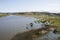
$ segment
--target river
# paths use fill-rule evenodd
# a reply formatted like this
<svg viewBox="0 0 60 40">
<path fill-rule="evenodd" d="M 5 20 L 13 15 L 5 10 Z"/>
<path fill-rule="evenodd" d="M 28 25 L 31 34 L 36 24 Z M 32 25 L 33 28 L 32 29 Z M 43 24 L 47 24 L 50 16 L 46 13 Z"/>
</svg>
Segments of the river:
<svg viewBox="0 0 60 40">
<path fill-rule="evenodd" d="M 17 16 L 13 15 L 15 16 L 11 15 L 10 16 L 2 17 L 0 17 L 0 40 L 9 40 L 16 34 L 20 32 L 27 31 L 26 28 L 26 24 L 27 24 L 34 21 L 35 19 L 36 21 L 36 18 L 23 16 Z"/>
</svg>

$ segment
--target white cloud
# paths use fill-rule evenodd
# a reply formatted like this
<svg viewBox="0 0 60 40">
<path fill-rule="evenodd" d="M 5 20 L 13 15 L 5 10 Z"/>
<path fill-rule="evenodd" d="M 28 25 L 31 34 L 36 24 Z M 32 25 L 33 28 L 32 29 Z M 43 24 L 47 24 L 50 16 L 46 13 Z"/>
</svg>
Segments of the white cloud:
<svg viewBox="0 0 60 40">
<path fill-rule="evenodd" d="M 60 12 L 60 4 L 58 3 L 50 3 L 52 4 L 48 4 L 47 7 L 47 11 L 56 12 Z"/>
</svg>

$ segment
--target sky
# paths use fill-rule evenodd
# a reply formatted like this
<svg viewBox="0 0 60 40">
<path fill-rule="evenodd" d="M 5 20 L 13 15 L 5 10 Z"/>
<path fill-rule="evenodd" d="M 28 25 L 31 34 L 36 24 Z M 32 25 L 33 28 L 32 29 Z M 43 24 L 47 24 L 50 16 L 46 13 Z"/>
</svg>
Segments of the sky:
<svg viewBox="0 0 60 40">
<path fill-rule="evenodd" d="M 54 12 L 59 13 L 60 11 L 60 0 L 0 0 L 0 12 L 32 12 L 30 11 L 39 12 Z"/>
</svg>

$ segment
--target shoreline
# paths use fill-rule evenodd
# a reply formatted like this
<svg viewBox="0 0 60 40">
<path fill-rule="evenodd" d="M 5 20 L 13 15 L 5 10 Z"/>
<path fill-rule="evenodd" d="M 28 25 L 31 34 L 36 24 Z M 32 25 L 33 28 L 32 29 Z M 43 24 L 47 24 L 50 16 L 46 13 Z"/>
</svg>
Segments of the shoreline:
<svg viewBox="0 0 60 40">
<path fill-rule="evenodd" d="M 32 30 L 21 33 L 16 34 L 11 40 L 18 40 L 16 39 L 21 40 L 32 40 L 36 38 L 41 37 L 48 33 L 50 30 L 48 30 L 49 28 L 50 27 L 46 28 L 41 28 L 34 30 L 32 28 Z"/>
</svg>

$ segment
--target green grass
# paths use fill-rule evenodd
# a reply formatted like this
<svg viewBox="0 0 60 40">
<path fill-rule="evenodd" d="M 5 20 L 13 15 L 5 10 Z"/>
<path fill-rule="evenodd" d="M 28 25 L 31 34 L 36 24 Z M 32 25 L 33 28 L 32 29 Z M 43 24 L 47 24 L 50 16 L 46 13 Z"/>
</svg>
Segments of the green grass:
<svg viewBox="0 0 60 40">
<path fill-rule="evenodd" d="M 43 18 L 43 20 L 47 21 L 51 24 L 49 25 L 53 25 L 56 26 L 58 32 L 60 33 L 60 16 L 52 16 L 42 15 L 44 16 L 41 15 L 37 17 L 39 18 Z M 38 22 L 43 22 L 45 21 L 38 20 Z"/>
</svg>

